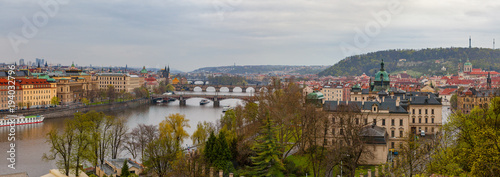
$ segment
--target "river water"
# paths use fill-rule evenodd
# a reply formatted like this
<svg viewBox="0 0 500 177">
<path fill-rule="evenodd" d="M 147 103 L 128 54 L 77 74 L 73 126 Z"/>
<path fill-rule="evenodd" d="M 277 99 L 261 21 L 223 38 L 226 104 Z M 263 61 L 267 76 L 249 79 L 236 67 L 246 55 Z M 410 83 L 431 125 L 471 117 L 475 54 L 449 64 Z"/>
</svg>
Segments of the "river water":
<svg viewBox="0 0 500 177">
<path fill-rule="evenodd" d="M 9 161 L 7 159 L 10 153 L 7 153 L 10 143 L 8 140 L 9 127 L 0 127 L 0 150 L 2 154 L 0 161 L 0 174 L 8 174 L 22 172 L 27 172 L 29 176 L 40 176 L 49 173 L 49 170 L 57 168 L 54 161 L 43 161 L 42 158 L 43 153 L 48 153 L 51 147 L 46 142 L 45 136 L 51 128 L 55 127 L 59 129 L 63 129 L 64 119 L 70 119 L 73 117 L 62 117 L 64 118 L 45 119 L 43 123 L 39 124 L 24 125 L 16 126 L 15 138 L 16 154 L 16 161 L 15 170 L 8 168 Z M 198 104 L 202 98 L 192 98 L 187 100 L 186 106 L 179 106 L 179 102 L 177 101 L 155 105 L 147 105 L 131 109 L 127 109 L 116 113 L 108 113 L 116 116 L 125 118 L 130 131 L 139 124 L 146 124 L 157 125 L 170 114 L 181 113 L 189 120 L 190 128 L 185 128 L 190 135 L 195 131 L 197 123 L 205 121 L 214 122 L 222 116 L 222 106 L 234 106 L 243 104 L 243 100 L 233 99 L 222 100 L 220 103 L 221 107 L 213 107 L 212 102 L 202 106 Z M 192 144 L 191 139 L 186 139 L 184 144 Z M 233 94 L 249 94 L 247 93 L 230 93 Z M 124 151 L 120 154 L 126 154 Z"/>
</svg>

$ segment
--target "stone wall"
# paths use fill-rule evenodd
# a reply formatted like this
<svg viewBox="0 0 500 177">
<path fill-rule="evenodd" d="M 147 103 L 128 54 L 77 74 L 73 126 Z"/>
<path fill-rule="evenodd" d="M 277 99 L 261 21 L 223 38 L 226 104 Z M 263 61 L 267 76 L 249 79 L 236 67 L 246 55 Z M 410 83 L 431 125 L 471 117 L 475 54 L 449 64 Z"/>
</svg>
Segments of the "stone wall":
<svg viewBox="0 0 500 177">
<path fill-rule="evenodd" d="M 149 99 L 138 99 L 134 100 L 127 101 L 110 104 L 97 105 L 81 106 L 64 108 L 64 107 L 45 109 L 32 109 L 29 111 L 18 112 L 13 114 L 28 116 L 31 115 L 42 115 L 46 118 L 55 118 L 60 117 L 73 116 L 74 113 L 78 112 L 82 112 L 84 113 L 93 110 L 100 112 L 103 111 L 109 111 L 120 110 L 130 108 L 132 108 L 150 103 Z"/>
</svg>

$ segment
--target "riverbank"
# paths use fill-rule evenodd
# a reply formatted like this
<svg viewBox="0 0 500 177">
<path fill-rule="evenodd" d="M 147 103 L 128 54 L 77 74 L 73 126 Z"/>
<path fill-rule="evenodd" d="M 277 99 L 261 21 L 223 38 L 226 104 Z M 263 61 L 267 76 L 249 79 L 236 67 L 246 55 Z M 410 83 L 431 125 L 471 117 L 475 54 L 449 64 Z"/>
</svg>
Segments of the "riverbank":
<svg viewBox="0 0 500 177">
<path fill-rule="evenodd" d="M 89 105 L 84 106 L 84 105 L 65 107 L 61 106 L 56 108 L 42 109 L 32 109 L 28 111 L 18 112 L 12 114 L 27 116 L 34 115 L 44 115 L 45 119 L 50 118 L 57 118 L 62 117 L 73 116 L 74 113 L 79 112 L 83 113 L 94 110 L 99 112 L 104 111 L 115 111 L 133 108 L 143 105 L 150 104 L 150 100 L 146 98 L 141 98 L 143 99 L 138 99 L 121 102 L 116 102 L 111 104 Z M 4 113 L 1 116 L 8 115 Z"/>
</svg>

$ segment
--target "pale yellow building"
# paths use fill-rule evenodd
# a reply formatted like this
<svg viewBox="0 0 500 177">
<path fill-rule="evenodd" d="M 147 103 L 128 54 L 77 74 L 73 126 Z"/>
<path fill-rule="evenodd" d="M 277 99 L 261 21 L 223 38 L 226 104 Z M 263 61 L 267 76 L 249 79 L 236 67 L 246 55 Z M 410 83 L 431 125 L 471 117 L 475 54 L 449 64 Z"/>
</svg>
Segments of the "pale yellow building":
<svg viewBox="0 0 500 177">
<path fill-rule="evenodd" d="M 22 90 L 23 94 L 22 99 L 22 103 L 23 103 L 25 107 L 46 106 L 51 104 L 51 100 L 52 98 L 57 96 L 56 90 L 57 86 L 55 82 L 49 82 L 45 79 L 16 79 L 17 83 L 18 81 Z"/>
<path fill-rule="evenodd" d="M 330 129 L 331 145 L 338 143 L 335 139 L 342 135 L 343 128 L 336 126 L 340 120 L 335 120 L 334 116 L 341 107 L 347 107 L 359 113 L 359 117 L 352 122 L 357 125 L 362 125 L 366 127 L 372 126 L 380 127 L 379 130 L 385 130 L 386 136 L 385 144 L 379 143 L 371 144 L 369 150 L 373 153 L 374 157 L 364 157 L 364 164 L 371 165 L 377 165 L 387 162 L 388 153 L 399 151 L 403 144 L 405 139 L 409 135 L 421 135 L 423 130 L 425 136 L 434 136 L 440 131 L 442 124 L 442 108 L 441 99 L 430 93 L 414 93 L 399 93 L 390 95 L 378 95 L 375 101 L 326 101 L 323 106 L 323 109 L 331 113 L 331 122 L 333 126 Z"/>
<path fill-rule="evenodd" d="M 144 82 L 144 78 L 136 75 L 132 75 L 121 73 L 98 73 L 96 76 L 97 84 L 97 88 L 100 89 L 107 89 L 109 85 L 113 85 L 116 90 L 118 91 L 122 91 L 131 92 L 136 88 L 143 86 Z"/>
<path fill-rule="evenodd" d="M 13 86 L 11 82 L 10 85 L 7 79 L 0 78 L 0 110 L 2 110 L 6 111 L 10 108 L 9 105 L 9 100 L 12 100 L 14 104 L 13 106 L 16 107 L 19 105 L 16 103 L 22 102 L 22 99 L 23 93 L 19 83 L 15 82 Z M 8 97 L 11 96 L 10 98 Z"/>
<path fill-rule="evenodd" d="M 344 101 L 346 100 L 342 100 L 343 92 L 343 87 L 341 86 L 324 86 L 321 90 L 320 92 L 323 93 L 324 97 L 325 97 L 325 101 Z"/>
</svg>

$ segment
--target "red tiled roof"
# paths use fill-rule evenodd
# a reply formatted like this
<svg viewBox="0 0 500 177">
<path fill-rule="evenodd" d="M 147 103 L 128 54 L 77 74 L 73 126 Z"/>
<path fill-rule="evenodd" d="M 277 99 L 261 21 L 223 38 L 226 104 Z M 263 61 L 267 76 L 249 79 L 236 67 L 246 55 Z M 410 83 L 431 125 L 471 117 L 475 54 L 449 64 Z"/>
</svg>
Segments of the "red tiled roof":
<svg viewBox="0 0 500 177">
<path fill-rule="evenodd" d="M 456 88 L 447 88 L 441 91 L 440 92 L 439 94 L 442 95 L 449 95 L 453 92 L 457 90 Z"/>
</svg>

